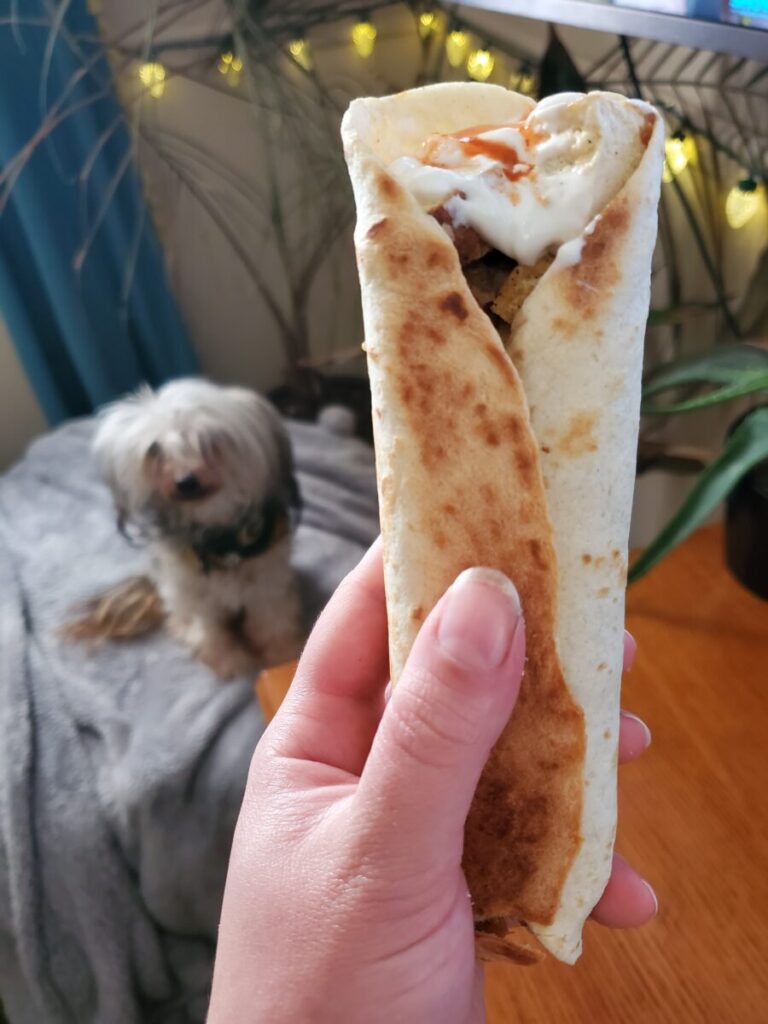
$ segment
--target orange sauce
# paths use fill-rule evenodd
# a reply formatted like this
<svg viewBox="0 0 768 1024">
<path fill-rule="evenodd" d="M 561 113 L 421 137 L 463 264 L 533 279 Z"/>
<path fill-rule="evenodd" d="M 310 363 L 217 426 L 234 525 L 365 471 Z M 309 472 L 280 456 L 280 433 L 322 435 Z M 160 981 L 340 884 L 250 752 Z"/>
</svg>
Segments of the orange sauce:
<svg viewBox="0 0 768 1024">
<path fill-rule="evenodd" d="M 653 112 L 647 112 L 644 117 L 644 123 L 640 130 L 640 136 L 641 144 L 645 147 L 647 147 L 653 132 L 655 126 L 656 116 Z"/>
<path fill-rule="evenodd" d="M 440 144 L 444 138 L 457 139 L 466 157 L 484 156 L 498 163 L 504 176 L 513 183 L 532 172 L 533 164 L 521 160 L 515 147 L 496 139 L 482 138 L 485 134 L 503 127 L 512 127 L 520 133 L 528 149 L 549 137 L 547 133 L 538 131 L 526 121 L 505 125 L 477 125 L 444 135 L 434 136 L 427 140 L 424 146 L 423 162 L 432 166 L 444 167 L 437 157 Z"/>
</svg>

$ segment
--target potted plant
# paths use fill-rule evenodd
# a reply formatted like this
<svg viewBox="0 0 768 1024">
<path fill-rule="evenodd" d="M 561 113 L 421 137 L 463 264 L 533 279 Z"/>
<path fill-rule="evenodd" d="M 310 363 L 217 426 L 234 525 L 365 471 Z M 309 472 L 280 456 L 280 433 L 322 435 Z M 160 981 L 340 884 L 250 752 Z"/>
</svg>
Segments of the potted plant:
<svg viewBox="0 0 768 1024">
<path fill-rule="evenodd" d="M 768 404 L 758 404 L 737 419 L 728 433 L 721 452 L 703 470 L 687 499 L 629 569 L 629 581 L 633 582 L 643 576 L 706 519 L 720 502 L 727 499 L 726 535 L 726 557 L 732 572 L 747 588 L 768 599 Z M 650 417 L 686 414 L 746 396 L 768 397 L 768 350 L 755 344 L 739 343 L 721 346 L 703 357 L 670 362 L 651 374 L 644 384 L 642 412 Z M 672 400 L 664 400 L 670 393 L 679 396 Z"/>
</svg>

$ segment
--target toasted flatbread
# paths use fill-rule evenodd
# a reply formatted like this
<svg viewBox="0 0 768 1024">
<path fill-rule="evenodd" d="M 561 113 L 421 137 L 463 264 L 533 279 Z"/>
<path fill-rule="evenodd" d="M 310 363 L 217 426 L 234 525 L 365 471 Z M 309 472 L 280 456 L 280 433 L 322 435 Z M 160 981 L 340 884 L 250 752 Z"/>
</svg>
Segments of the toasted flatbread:
<svg viewBox="0 0 768 1024">
<path fill-rule="evenodd" d="M 478 241 L 465 212 L 446 218 L 443 205 L 425 209 L 397 169 L 400 158 L 418 159 L 426 139 L 480 125 L 531 125 L 532 100 L 496 86 L 464 84 L 430 86 L 388 98 L 353 101 L 341 129 L 358 209 L 356 240 L 371 385 L 393 680 L 396 684 L 419 627 L 435 602 L 462 570 L 475 564 L 500 569 L 516 583 L 525 613 L 528 660 L 519 701 L 482 774 L 466 827 L 464 865 L 485 953 L 504 942 L 493 923 L 510 919 L 525 923 L 551 953 L 570 963 L 580 954 L 582 927 L 609 878 L 616 819 L 616 772 L 628 530 L 633 487 L 642 356 L 663 149 L 663 124 L 650 108 L 607 93 L 565 97 L 556 117 L 572 120 L 583 148 L 572 169 L 563 155 L 557 174 L 580 173 L 597 145 L 602 162 L 576 234 L 559 238 L 542 253 L 526 242 L 524 258 L 511 259 L 488 235 L 515 239 L 515 232 L 487 221 Z M 521 227 L 536 236 L 535 209 Z"/>
</svg>

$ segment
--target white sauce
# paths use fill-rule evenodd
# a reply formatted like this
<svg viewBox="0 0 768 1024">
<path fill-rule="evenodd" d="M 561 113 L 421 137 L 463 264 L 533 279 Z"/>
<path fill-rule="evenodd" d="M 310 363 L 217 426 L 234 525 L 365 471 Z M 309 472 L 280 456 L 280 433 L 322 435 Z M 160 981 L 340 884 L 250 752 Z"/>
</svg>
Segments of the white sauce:
<svg viewBox="0 0 768 1024">
<path fill-rule="evenodd" d="M 519 162 L 514 167 L 488 155 L 467 153 L 458 138 L 440 135 L 429 140 L 429 159 L 442 165 L 438 167 L 408 155 L 393 162 L 390 171 L 427 211 L 444 202 L 455 224 L 473 227 L 490 245 L 523 264 L 534 265 L 549 249 L 558 248 L 557 263 L 569 267 L 579 262 L 586 226 L 594 227 L 594 219 L 641 156 L 643 146 L 639 131 L 646 106 L 638 103 L 618 103 L 596 95 L 562 94 L 541 101 L 528 117 L 524 133 L 519 126 L 507 125 L 487 130 L 471 137 L 513 148 Z M 505 169 L 521 177 L 511 182 L 504 174 Z"/>
</svg>

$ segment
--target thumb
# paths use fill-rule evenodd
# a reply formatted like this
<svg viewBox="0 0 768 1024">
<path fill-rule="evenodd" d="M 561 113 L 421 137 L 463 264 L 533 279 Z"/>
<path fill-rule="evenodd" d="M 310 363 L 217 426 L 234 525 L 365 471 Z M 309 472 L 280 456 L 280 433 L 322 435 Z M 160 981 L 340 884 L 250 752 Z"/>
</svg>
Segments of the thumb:
<svg viewBox="0 0 768 1024">
<path fill-rule="evenodd" d="M 491 569 L 477 568 L 463 572 L 440 600 L 421 629 L 404 670 L 388 704 L 361 777 L 358 794 L 365 806 L 375 807 L 377 819 L 385 825 L 388 835 L 408 844 L 411 856 L 421 844 L 430 858 L 448 849 L 451 856 L 461 847 L 464 825 L 482 769 L 516 702 L 525 661 L 525 629 L 517 590 L 504 575 Z"/>
</svg>

